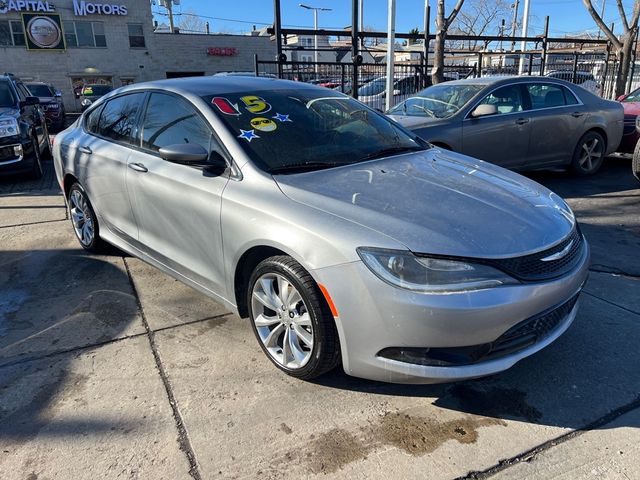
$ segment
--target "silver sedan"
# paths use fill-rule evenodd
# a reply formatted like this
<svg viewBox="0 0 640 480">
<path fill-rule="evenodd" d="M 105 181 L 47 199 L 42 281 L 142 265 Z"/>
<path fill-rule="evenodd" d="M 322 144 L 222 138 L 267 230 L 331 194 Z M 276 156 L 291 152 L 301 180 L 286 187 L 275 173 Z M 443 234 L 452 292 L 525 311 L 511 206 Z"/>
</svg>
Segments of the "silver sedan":
<svg viewBox="0 0 640 480">
<path fill-rule="evenodd" d="M 605 100 L 578 86 L 562 80 L 546 77 L 485 77 L 448 82 L 429 87 L 394 107 L 387 112 L 395 121 L 417 133 L 421 137 L 437 146 L 458 152 L 515 170 L 527 170 L 569 166 L 577 175 L 591 175 L 599 169 L 606 155 L 616 151 L 622 137 L 624 113 L 620 103 Z"/>
<path fill-rule="evenodd" d="M 340 93 L 296 82 L 236 77 L 167 80 L 124 87 L 101 99 L 55 139 L 54 154 L 56 173 L 67 200 L 73 229 L 83 248 L 99 252 L 107 242 L 142 259 L 248 318 L 265 355 L 282 371 L 299 378 L 313 378 L 341 365 L 349 375 L 392 382 L 429 383 L 476 377 L 502 371 L 554 341 L 569 327 L 577 314 L 579 294 L 588 272 L 589 248 L 567 203 L 546 188 L 507 170 L 451 152 L 439 151 L 384 116 Z"/>
</svg>

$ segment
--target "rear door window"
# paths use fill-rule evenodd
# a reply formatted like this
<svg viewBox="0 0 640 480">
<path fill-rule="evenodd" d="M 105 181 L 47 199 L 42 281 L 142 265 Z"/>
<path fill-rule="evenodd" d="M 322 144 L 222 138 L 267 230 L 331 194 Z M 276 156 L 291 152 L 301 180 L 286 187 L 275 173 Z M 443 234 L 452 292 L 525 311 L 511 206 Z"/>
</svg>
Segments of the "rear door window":
<svg viewBox="0 0 640 480">
<path fill-rule="evenodd" d="M 139 111 L 146 93 L 134 93 L 121 96 L 108 101 L 103 108 L 100 118 L 98 128 L 98 134 L 103 137 L 118 142 L 133 144 L 133 140 L 136 132 L 136 122 Z"/>
<path fill-rule="evenodd" d="M 577 104 L 577 101 L 574 95 L 564 87 L 560 85 L 552 84 L 536 83 L 534 84 L 527 84 L 527 90 L 530 97 L 532 109 L 538 109 L 559 107 Z"/>
</svg>

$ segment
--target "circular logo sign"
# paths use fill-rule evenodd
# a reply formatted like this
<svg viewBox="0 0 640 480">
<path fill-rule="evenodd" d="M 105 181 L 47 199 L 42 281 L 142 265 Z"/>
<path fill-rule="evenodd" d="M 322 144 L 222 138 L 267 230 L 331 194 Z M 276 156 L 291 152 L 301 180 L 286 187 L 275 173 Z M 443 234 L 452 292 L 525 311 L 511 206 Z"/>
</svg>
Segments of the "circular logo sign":
<svg viewBox="0 0 640 480">
<path fill-rule="evenodd" d="M 57 47 L 61 40 L 62 34 L 60 28 L 56 22 L 50 18 L 43 16 L 37 16 L 28 21 L 27 28 L 27 33 L 29 38 L 33 44 L 40 48 L 53 48 Z"/>
</svg>

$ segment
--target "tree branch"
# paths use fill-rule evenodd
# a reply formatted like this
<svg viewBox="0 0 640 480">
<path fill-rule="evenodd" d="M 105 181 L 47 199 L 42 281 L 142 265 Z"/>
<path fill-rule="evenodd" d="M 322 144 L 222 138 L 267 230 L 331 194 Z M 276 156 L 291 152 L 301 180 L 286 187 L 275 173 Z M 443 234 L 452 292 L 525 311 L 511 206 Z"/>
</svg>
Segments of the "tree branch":
<svg viewBox="0 0 640 480">
<path fill-rule="evenodd" d="M 640 1 L 635 0 L 637 1 L 634 2 L 634 7 L 630 24 L 630 28 L 633 29 L 637 27 L 640 16 Z"/>
<path fill-rule="evenodd" d="M 456 4 L 450 14 L 446 19 L 445 23 L 447 28 L 453 22 L 458 14 L 464 2 L 464 0 L 458 0 Z"/>
<path fill-rule="evenodd" d="M 629 31 L 629 25 L 624 8 L 622 4 L 622 0 L 616 0 L 617 7 L 621 18 L 624 30 L 625 33 Z"/>
<path fill-rule="evenodd" d="M 615 35 L 607 26 L 604 22 L 600 16 L 595 10 L 592 5 L 591 0 L 583 0 L 583 3 L 588 12 L 602 32 L 606 35 L 613 45 L 616 50 L 620 50 L 623 46 L 619 39 Z M 636 0 L 636 6 L 638 3 Z"/>
</svg>

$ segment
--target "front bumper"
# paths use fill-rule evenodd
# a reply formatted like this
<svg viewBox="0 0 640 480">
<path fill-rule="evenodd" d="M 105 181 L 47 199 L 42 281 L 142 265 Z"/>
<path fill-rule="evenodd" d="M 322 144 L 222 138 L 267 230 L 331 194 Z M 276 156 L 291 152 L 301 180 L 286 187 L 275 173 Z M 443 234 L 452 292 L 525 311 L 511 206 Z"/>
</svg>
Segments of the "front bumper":
<svg viewBox="0 0 640 480">
<path fill-rule="evenodd" d="M 0 139 L 0 175 L 7 174 L 23 173 L 29 171 L 33 168 L 32 157 L 33 159 L 33 147 L 30 141 L 25 142 L 18 137 L 6 137 Z"/>
<path fill-rule="evenodd" d="M 571 272 L 553 281 L 526 283 L 470 292 L 438 295 L 418 293 L 389 286 L 380 280 L 360 261 L 312 271 L 317 281 L 326 287 L 337 309 L 336 323 L 340 337 L 344 370 L 347 374 L 368 379 L 397 383 L 438 383 L 478 377 L 493 374 L 508 369 L 520 360 L 542 349 L 561 335 L 574 320 L 578 307 L 577 303 L 562 317 L 548 334 L 535 343 L 524 348 L 498 357 L 472 364 L 445 366 L 431 366 L 389 359 L 378 355 L 381 351 L 394 347 L 444 349 L 493 343 L 514 326 L 553 308 L 564 304 L 578 294 L 587 278 L 590 258 L 588 245 L 585 241 L 581 260 Z"/>
</svg>

